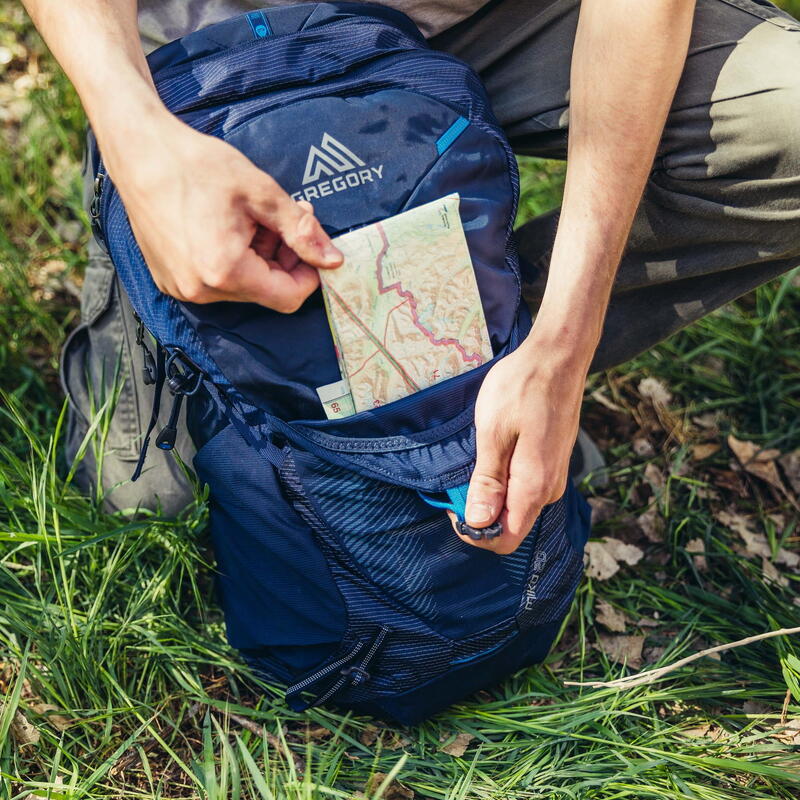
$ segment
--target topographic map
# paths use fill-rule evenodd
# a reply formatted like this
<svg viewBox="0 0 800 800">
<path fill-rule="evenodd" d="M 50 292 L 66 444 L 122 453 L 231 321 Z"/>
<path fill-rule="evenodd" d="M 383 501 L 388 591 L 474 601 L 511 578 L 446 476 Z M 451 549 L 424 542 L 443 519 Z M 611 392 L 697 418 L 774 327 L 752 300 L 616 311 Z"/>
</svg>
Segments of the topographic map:
<svg viewBox="0 0 800 800">
<path fill-rule="evenodd" d="M 320 271 L 326 305 L 344 381 L 318 390 L 328 416 L 341 416 L 377 407 L 479 366 L 493 356 L 478 288 L 459 214 L 459 196 L 454 194 L 338 237 L 334 242 L 346 257 L 340 269 Z"/>
</svg>

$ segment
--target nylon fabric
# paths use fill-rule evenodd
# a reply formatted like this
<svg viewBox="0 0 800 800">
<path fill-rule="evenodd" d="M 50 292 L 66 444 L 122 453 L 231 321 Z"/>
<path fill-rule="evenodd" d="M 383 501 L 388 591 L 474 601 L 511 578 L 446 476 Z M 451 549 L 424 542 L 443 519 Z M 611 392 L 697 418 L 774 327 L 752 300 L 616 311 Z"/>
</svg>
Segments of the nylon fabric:
<svg viewBox="0 0 800 800">
<path fill-rule="evenodd" d="M 340 378 L 336 356 L 319 293 L 290 316 L 245 303 L 187 304 L 165 296 L 155 288 L 112 181 L 104 179 L 97 226 L 135 309 L 167 354 L 183 351 L 205 387 L 189 400 L 187 424 L 198 449 L 194 464 L 200 481 L 209 485 L 211 528 L 228 639 L 259 673 L 291 686 L 286 698 L 295 709 L 322 701 L 414 722 L 519 667 L 542 659 L 572 601 L 590 521 L 585 502 L 572 488 L 543 512 L 517 552 L 503 557 L 465 544 L 453 532 L 448 517 L 419 494 L 464 489 L 475 463 L 474 405 L 481 382 L 493 363 L 521 343 L 531 321 L 520 301 L 520 272 L 511 235 L 519 189 L 515 160 L 476 74 L 455 58 L 431 51 L 411 22 L 396 12 L 361 5 L 324 3 L 268 10 L 226 21 L 161 48 L 148 58 L 157 87 L 167 107 L 196 129 L 223 138 L 276 178 L 296 198 L 312 198 L 318 218 L 333 235 L 456 192 L 495 356 L 492 362 L 380 408 L 339 420 L 325 420 L 315 389 Z"/>
</svg>

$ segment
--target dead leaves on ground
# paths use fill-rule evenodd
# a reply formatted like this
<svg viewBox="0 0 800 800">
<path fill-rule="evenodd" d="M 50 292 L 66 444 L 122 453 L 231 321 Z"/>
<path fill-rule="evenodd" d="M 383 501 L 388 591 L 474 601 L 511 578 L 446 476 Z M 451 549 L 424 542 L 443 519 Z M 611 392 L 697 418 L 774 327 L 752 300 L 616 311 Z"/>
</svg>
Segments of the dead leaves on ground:
<svg viewBox="0 0 800 800">
<path fill-rule="evenodd" d="M 464 732 L 460 732 L 455 737 L 447 736 L 443 737 L 445 744 L 439 748 L 440 751 L 457 758 L 463 757 L 469 745 L 475 737 L 471 734 Z"/>
<path fill-rule="evenodd" d="M 611 635 L 599 633 L 594 647 L 603 653 L 613 662 L 623 664 L 634 670 L 642 666 L 642 653 L 645 637 L 641 635 Z"/>
<path fill-rule="evenodd" d="M 612 537 L 605 537 L 601 540 L 588 542 L 586 546 L 587 570 L 589 577 L 599 580 L 606 580 L 614 575 L 619 571 L 621 563 L 625 563 L 629 565 L 636 565 L 642 558 L 644 553 L 639 547 L 626 543 L 619 539 Z"/>
<path fill-rule="evenodd" d="M 384 790 L 381 795 L 382 800 L 413 800 L 415 797 L 415 792 L 411 789 L 405 786 L 396 780 L 391 780 Z M 367 796 L 373 796 L 384 783 L 388 777 L 387 773 L 377 772 L 371 776 L 367 782 L 366 789 Z"/>
<path fill-rule="evenodd" d="M 728 445 L 745 471 L 765 482 L 788 498 L 789 494 L 778 472 L 776 460 L 781 457 L 781 451 L 773 448 L 763 449 L 754 443 L 749 441 L 740 440 L 729 434 L 727 441 Z"/>
<path fill-rule="evenodd" d="M 763 581 L 783 588 L 792 586 L 791 575 L 800 573 L 800 552 L 795 552 L 795 542 L 800 541 L 800 528 L 782 542 L 790 514 L 800 511 L 800 450 L 788 453 L 724 433 L 719 412 L 691 415 L 675 410 L 673 392 L 660 380 L 648 377 L 634 383 L 629 375 L 617 380 L 614 376 L 590 395 L 597 403 L 590 407 L 590 414 L 609 420 L 608 427 L 588 428 L 595 436 L 602 429 L 607 437 L 599 442 L 605 450 L 629 442 L 630 455 L 618 458 L 615 468 L 636 470 L 641 478 L 628 488 L 623 500 L 617 495 L 590 498 L 595 539 L 586 546 L 587 576 L 600 583 L 645 563 L 665 567 L 654 573 L 654 580 L 669 582 L 672 577 L 668 565 L 675 557 L 674 544 L 695 570 L 695 580 L 712 580 L 713 556 L 727 552 L 714 553 L 716 543 L 725 542 L 736 553 L 760 564 Z M 648 631 L 631 614 L 601 597 L 595 597 L 596 640 L 593 646 L 611 661 L 635 670 L 662 657 L 665 641 L 647 639 Z M 684 514 L 682 481 L 718 524 L 708 532 L 688 527 L 685 538 L 667 540 L 668 529 L 674 533 Z M 742 507 L 763 509 L 761 518 L 753 513 L 743 513 Z M 697 735 L 708 736 L 708 728 Z"/>
</svg>

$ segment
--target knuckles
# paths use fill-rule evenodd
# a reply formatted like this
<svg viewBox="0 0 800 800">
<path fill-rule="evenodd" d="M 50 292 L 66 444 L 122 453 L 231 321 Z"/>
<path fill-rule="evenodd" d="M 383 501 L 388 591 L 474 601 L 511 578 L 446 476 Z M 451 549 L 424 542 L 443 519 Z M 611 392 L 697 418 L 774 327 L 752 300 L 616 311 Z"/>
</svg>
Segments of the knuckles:
<svg viewBox="0 0 800 800">
<path fill-rule="evenodd" d="M 281 298 L 281 300 L 270 300 L 270 307 L 274 310 L 280 313 L 288 314 L 296 312 L 302 305 L 305 299 L 305 298 L 297 296 L 298 297 L 285 298 Z"/>
</svg>

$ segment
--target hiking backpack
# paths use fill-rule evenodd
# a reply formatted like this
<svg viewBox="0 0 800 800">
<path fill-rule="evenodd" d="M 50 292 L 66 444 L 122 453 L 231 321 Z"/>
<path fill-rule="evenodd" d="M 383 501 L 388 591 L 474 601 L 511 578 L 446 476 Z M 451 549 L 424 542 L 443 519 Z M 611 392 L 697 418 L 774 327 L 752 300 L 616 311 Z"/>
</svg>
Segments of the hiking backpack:
<svg viewBox="0 0 800 800">
<path fill-rule="evenodd" d="M 476 74 L 458 59 L 430 48 L 409 18 L 385 7 L 349 3 L 307 3 L 240 15 L 163 46 L 147 58 L 159 93 L 166 106 L 189 125 L 230 142 L 297 199 L 311 199 L 322 226 L 333 236 L 456 192 L 495 358 L 490 362 L 392 403 L 342 419 L 327 419 L 314 388 L 339 380 L 340 372 L 320 291 L 293 314 L 281 314 L 254 304 L 224 302 L 202 305 L 181 302 L 157 290 L 133 235 L 120 198 L 99 160 L 91 217 L 136 312 L 157 344 L 144 360 L 156 389 L 153 415 L 140 460 L 158 418 L 160 397 L 173 393 L 171 421 L 154 439 L 161 449 L 171 448 L 179 403 L 187 397 L 187 424 L 197 447 L 194 470 L 210 491 L 210 524 L 229 641 L 258 672 L 287 686 L 286 700 L 295 710 L 325 702 L 411 724 L 545 656 L 565 616 L 582 572 L 582 555 L 589 528 L 589 508 L 570 483 L 561 499 L 545 507 L 518 551 L 502 556 L 465 544 L 455 535 L 443 505 L 463 519 L 465 489 L 475 462 L 474 402 L 482 380 L 494 362 L 517 347 L 530 329 L 530 314 L 520 299 L 520 271 L 511 235 L 518 197 L 517 164 Z"/>
</svg>

